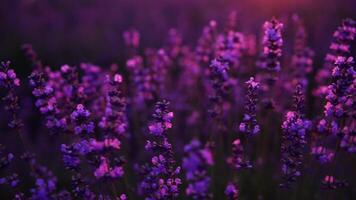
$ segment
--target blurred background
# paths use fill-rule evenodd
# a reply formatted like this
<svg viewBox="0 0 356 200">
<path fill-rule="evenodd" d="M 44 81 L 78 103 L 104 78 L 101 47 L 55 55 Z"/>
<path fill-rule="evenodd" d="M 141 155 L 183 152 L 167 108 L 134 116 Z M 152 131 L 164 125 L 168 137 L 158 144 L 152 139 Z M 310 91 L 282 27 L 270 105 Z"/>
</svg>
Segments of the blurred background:
<svg viewBox="0 0 356 200">
<path fill-rule="evenodd" d="M 16 60 L 20 66 L 21 57 L 20 45 L 24 43 L 31 43 L 44 63 L 55 67 L 61 64 L 77 64 L 83 61 L 89 61 L 97 64 L 106 65 L 116 62 L 123 62 L 123 48 L 122 31 L 133 27 L 141 31 L 141 47 L 158 47 L 162 45 L 170 28 L 176 28 L 180 30 L 186 43 L 194 45 L 203 27 L 212 19 L 223 22 L 231 11 L 238 11 L 238 29 L 253 33 L 260 33 L 261 27 L 264 21 L 274 16 L 281 18 L 297 13 L 304 19 L 309 33 L 309 43 L 311 47 L 319 51 L 318 55 L 322 55 L 327 49 L 333 32 L 342 19 L 346 17 L 356 18 L 356 0 L 350 0 L 220 0 L 124 0 L 39 0 L 1 0 L 0 5 L 0 22 L 1 28 L 0 47 L 0 59 Z M 323 58 L 317 57 L 316 63 Z"/>
</svg>

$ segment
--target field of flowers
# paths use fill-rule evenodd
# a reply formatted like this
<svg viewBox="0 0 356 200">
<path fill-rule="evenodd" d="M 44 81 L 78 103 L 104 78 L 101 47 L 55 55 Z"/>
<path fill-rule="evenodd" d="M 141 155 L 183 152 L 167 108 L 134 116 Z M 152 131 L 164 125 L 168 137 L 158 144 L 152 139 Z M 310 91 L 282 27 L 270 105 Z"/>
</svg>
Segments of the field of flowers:
<svg viewBox="0 0 356 200">
<path fill-rule="evenodd" d="M 226 199 L 230 200 L 251 199 L 265 200 L 274 199 L 356 199 L 356 74 L 355 70 L 356 42 L 356 14 L 344 15 L 356 10 L 355 3 L 334 7 L 335 1 L 325 1 L 325 9 L 332 14 L 322 15 L 321 1 L 314 5 L 303 0 L 293 5 L 270 0 L 264 2 L 260 0 L 243 1 L 218 3 L 213 1 L 179 2 L 104 1 L 100 3 L 81 0 L 75 3 L 68 1 L 40 1 L 20 0 L 2 2 L 0 25 L 4 26 L 0 54 L 0 199 L 33 200 L 59 200 L 82 199 L 119 200 Z M 235 9 L 227 9 L 228 5 Z"/>
</svg>

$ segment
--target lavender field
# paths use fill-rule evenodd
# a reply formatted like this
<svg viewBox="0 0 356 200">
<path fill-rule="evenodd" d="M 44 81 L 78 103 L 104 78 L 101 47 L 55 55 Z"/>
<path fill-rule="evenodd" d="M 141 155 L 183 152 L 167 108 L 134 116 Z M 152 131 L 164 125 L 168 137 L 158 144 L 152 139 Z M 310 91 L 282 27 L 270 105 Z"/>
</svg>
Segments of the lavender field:
<svg viewBox="0 0 356 200">
<path fill-rule="evenodd" d="M 69 200 L 73 199 L 96 200 L 187 200 L 223 199 L 232 200 L 286 200 L 323 199 L 356 200 L 356 62 L 356 2 L 352 0 L 301 0 L 297 1 L 265 0 L 170 0 L 75 0 L 2 0 L 0 4 L 0 149 L 0 199 L 33 200 Z"/>
</svg>

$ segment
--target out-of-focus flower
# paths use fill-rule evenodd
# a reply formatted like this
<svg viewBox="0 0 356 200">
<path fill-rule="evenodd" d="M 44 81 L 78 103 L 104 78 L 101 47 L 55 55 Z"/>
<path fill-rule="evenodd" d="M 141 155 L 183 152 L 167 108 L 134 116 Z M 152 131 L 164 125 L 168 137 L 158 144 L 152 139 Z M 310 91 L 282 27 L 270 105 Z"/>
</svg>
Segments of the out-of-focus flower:
<svg viewBox="0 0 356 200">
<path fill-rule="evenodd" d="M 182 165 L 186 172 L 186 178 L 189 184 L 186 190 L 186 194 L 194 199 L 211 199 L 213 195 L 209 192 L 211 179 L 208 175 L 207 171 L 209 166 L 213 165 L 212 153 L 210 149 L 206 147 L 202 149 L 200 142 L 197 140 L 193 139 L 189 144 L 185 145 L 184 150 L 186 155 L 183 159 L 183 163 Z"/>
<path fill-rule="evenodd" d="M 230 182 L 230 184 L 229 182 L 225 190 L 225 194 L 228 200 L 238 200 L 239 196 L 239 192 L 234 183 Z"/>
</svg>

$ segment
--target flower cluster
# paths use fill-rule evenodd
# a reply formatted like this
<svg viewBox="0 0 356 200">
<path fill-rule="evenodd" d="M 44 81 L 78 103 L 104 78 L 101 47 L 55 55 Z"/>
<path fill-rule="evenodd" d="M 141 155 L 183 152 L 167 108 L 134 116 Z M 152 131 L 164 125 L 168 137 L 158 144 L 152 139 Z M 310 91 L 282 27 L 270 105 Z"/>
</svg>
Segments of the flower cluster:
<svg viewBox="0 0 356 200">
<path fill-rule="evenodd" d="M 166 131 L 172 127 L 173 112 L 168 111 L 168 102 L 164 100 L 156 103 L 154 112 L 152 116 L 153 120 L 149 126 L 149 134 L 152 139 L 147 141 L 145 149 L 150 151 L 154 154 L 149 165 L 142 165 L 141 172 L 145 177 L 139 185 L 139 191 L 148 199 L 168 199 L 176 197 L 179 192 L 179 185 L 181 184 L 181 180 L 178 176 L 180 173 L 180 167 L 176 167 L 176 162 L 173 156 L 173 152 L 172 145 L 168 142 L 167 133 Z"/>
<path fill-rule="evenodd" d="M 315 146 L 311 148 L 311 155 L 313 155 L 317 161 L 321 163 L 322 164 L 327 163 L 333 160 L 334 156 L 334 152 L 332 150 L 325 148 L 327 147 L 319 146 Z"/>
<path fill-rule="evenodd" d="M 86 109 L 85 109 L 84 105 L 80 104 L 79 103 L 76 107 L 76 109 L 72 112 L 71 117 L 71 119 L 75 127 L 74 128 L 74 132 L 75 134 L 88 133 L 93 133 L 94 131 L 94 124 L 91 120 L 90 122 L 90 112 Z"/>
<path fill-rule="evenodd" d="M 335 66 L 332 73 L 332 83 L 328 87 L 326 99 L 327 101 L 324 107 L 324 114 L 325 118 L 320 121 L 318 125 L 318 128 L 320 132 L 326 131 L 335 135 L 345 135 L 344 131 L 348 128 L 345 125 L 341 124 L 342 119 L 346 119 L 352 116 L 354 103 L 353 101 L 355 92 L 355 77 L 356 73 L 354 69 L 354 61 L 352 57 L 347 58 L 343 57 L 338 57 L 337 61 L 335 62 Z"/>
<path fill-rule="evenodd" d="M 256 109 L 258 98 L 258 90 L 260 86 L 259 82 L 256 82 L 253 77 L 250 77 L 249 81 L 246 82 L 247 86 L 247 90 L 245 108 L 245 113 L 243 117 L 243 121 L 239 124 L 239 129 L 242 133 L 246 133 L 248 135 L 255 135 L 259 133 L 260 131 L 260 127 L 257 122 L 256 115 Z"/>
<path fill-rule="evenodd" d="M 309 130 L 311 130 L 311 122 L 305 119 L 304 114 L 304 96 L 301 89 L 301 85 L 298 85 L 295 92 L 294 97 L 294 111 L 288 111 L 285 117 L 285 119 L 282 125 L 282 142 L 281 146 L 282 160 L 281 158 L 282 163 L 283 181 L 280 185 L 283 187 L 289 187 L 291 183 L 295 181 L 297 177 L 301 175 L 301 171 L 303 166 L 305 149 L 306 143 L 306 135 Z"/>
<path fill-rule="evenodd" d="M 356 34 L 356 22 L 352 19 L 347 18 L 342 21 L 342 23 L 333 34 L 333 40 L 329 47 L 329 52 L 325 58 L 325 63 L 324 67 L 317 72 L 316 80 L 319 86 L 314 92 L 317 95 L 325 95 L 327 90 L 327 86 L 330 80 L 330 76 L 335 63 L 338 59 L 338 57 L 342 57 L 347 58 L 351 56 L 351 43 L 355 40 Z"/>
<path fill-rule="evenodd" d="M 263 52 L 265 59 L 265 63 L 261 66 L 266 69 L 271 72 L 276 72 L 280 71 L 281 68 L 280 59 L 282 55 L 282 48 L 281 50 L 283 43 L 282 34 L 281 32 L 283 28 L 283 24 L 277 20 L 276 19 L 272 19 L 272 20 L 265 22 L 263 26 L 264 30 L 263 44 L 264 48 L 263 47 Z"/>
<path fill-rule="evenodd" d="M 149 69 L 144 67 L 142 57 L 138 56 L 135 56 L 127 61 L 126 64 L 131 76 L 131 80 L 134 90 L 135 95 L 133 100 L 136 104 L 140 105 L 145 102 L 153 100 L 154 96 L 153 92 L 154 90 L 152 84 L 152 77 L 151 77 Z"/>
<path fill-rule="evenodd" d="M 208 175 L 208 167 L 213 165 L 213 158 L 212 153 L 210 149 L 206 147 L 202 149 L 200 142 L 197 140 L 193 139 L 189 144 L 185 145 L 184 150 L 187 155 L 183 158 L 183 162 L 182 164 L 183 168 L 186 172 L 186 178 L 189 184 L 186 190 L 186 194 L 194 199 L 211 199 L 212 195 L 209 191 L 210 187 L 211 179 Z"/>
<path fill-rule="evenodd" d="M 333 41 L 329 47 L 330 51 L 326 56 L 325 61 L 331 65 L 332 65 L 336 62 L 339 56 L 345 57 L 349 57 L 351 52 L 351 42 L 355 39 L 356 35 L 356 21 L 354 21 L 354 20 L 349 18 L 342 21 L 342 25 L 337 28 L 333 35 Z"/>
<path fill-rule="evenodd" d="M 101 128 L 108 134 L 125 135 L 127 132 L 126 103 L 127 105 L 126 99 L 123 93 L 120 89 L 123 80 L 121 74 L 115 74 L 113 78 L 110 78 L 110 76 L 107 76 L 107 80 L 109 88 L 107 93 L 106 100 L 106 106 L 104 115 L 99 123 L 99 127 Z"/>
<path fill-rule="evenodd" d="M 212 108 L 208 110 L 212 117 L 217 117 L 218 115 L 219 117 L 222 112 L 223 100 L 228 96 L 229 92 L 231 89 L 231 84 L 229 79 L 229 75 L 228 73 L 229 67 L 228 63 L 220 59 L 214 59 L 211 63 L 209 67 L 210 67 L 210 72 L 209 76 L 211 84 L 214 90 L 214 94 L 213 95 L 209 97 L 212 105 Z"/>
<path fill-rule="evenodd" d="M 305 148 L 306 142 L 306 134 L 309 129 L 310 131 L 311 125 L 310 121 L 306 120 L 301 116 L 296 113 L 298 112 L 289 111 L 286 115 L 285 120 L 282 125 L 283 132 L 282 133 L 282 145 L 281 143 L 282 161 L 283 183 L 281 183 L 281 187 L 289 187 L 290 183 L 295 181 L 297 177 L 301 175 L 301 171 L 303 164 L 303 156 Z"/>
<path fill-rule="evenodd" d="M 0 67 L 0 88 L 4 88 L 6 91 L 6 96 L 2 98 L 5 104 L 5 110 L 8 110 L 12 115 L 12 119 L 9 123 L 8 125 L 12 128 L 17 128 L 21 126 L 22 124 L 21 120 L 17 119 L 17 113 L 16 113 L 19 109 L 19 101 L 18 97 L 15 93 L 15 89 L 20 86 L 20 80 L 18 79 L 14 70 L 10 68 L 10 62 L 8 61 L 6 62 L 1 62 Z"/>
<path fill-rule="evenodd" d="M 54 94 L 54 89 L 48 83 L 48 77 L 42 72 L 38 70 L 34 70 L 29 77 L 30 83 L 30 84 L 33 88 L 32 93 L 36 98 L 37 99 L 35 103 L 36 106 L 43 115 L 46 116 L 46 126 L 51 129 L 66 129 L 67 125 L 67 122 L 65 118 L 59 118 L 57 115 L 58 111 L 56 106 L 57 100 Z"/>
</svg>

